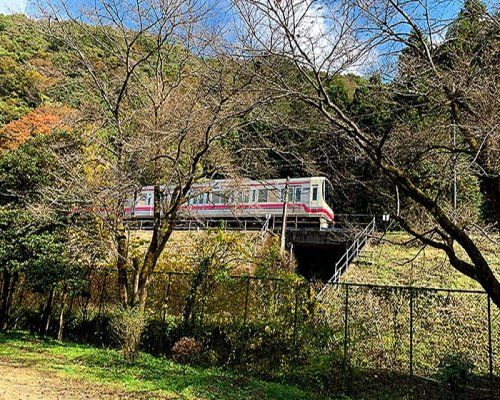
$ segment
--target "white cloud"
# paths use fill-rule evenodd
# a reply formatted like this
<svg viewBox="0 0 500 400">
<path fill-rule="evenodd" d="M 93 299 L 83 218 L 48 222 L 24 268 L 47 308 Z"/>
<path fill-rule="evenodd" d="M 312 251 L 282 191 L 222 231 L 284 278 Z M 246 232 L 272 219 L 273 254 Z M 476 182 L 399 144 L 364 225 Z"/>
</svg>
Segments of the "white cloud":
<svg viewBox="0 0 500 400">
<path fill-rule="evenodd" d="M 252 31 L 257 38 L 257 48 L 271 49 L 277 53 L 283 53 L 310 66 L 326 71 L 337 73 L 349 73 L 363 74 L 370 67 L 377 63 L 377 55 L 368 42 L 356 36 L 356 22 L 343 7 L 343 2 L 334 0 L 235 0 L 245 15 L 246 24 L 254 25 Z M 293 40 L 288 39 L 293 36 Z"/>
<path fill-rule="evenodd" d="M 295 26 L 295 32 L 298 37 L 298 45 L 307 55 L 315 66 L 325 71 L 362 74 L 368 66 L 373 65 L 376 61 L 376 53 L 361 40 L 355 37 L 356 24 L 345 11 L 341 2 L 320 0 L 288 0 L 292 8 L 294 17 L 290 20 Z"/>
<path fill-rule="evenodd" d="M 0 0 L 0 14 L 8 14 L 21 13 L 25 13 L 27 4 L 27 0 Z"/>
</svg>

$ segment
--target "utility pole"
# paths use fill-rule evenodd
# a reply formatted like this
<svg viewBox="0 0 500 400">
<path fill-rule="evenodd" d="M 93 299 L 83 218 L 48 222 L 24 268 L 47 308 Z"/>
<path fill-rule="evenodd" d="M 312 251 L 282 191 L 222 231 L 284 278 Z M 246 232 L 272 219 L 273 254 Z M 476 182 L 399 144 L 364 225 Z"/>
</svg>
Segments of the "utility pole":
<svg viewBox="0 0 500 400">
<path fill-rule="evenodd" d="M 453 211 L 452 218 L 453 222 L 456 222 L 457 214 L 457 162 L 456 143 L 457 145 L 456 128 L 457 121 L 456 114 L 456 106 L 454 102 L 451 105 L 452 129 L 452 159 L 451 157 L 452 165 L 452 206 Z"/>
<path fill-rule="evenodd" d="M 453 195 L 452 199 L 453 203 L 453 222 L 456 222 L 457 212 L 457 170 L 456 166 L 457 162 L 456 152 L 455 154 L 454 152 L 452 161 L 453 165 Z M 456 148 L 456 128 L 454 124 L 453 126 L 453 151 L 455 152 Z"/>
<path fill-rule="evenodd" d="M 281 236 L 280 247 L 283 252 L 285 251 L 286 235 L 286 225 L 287 213 L 288 203 L 289 181 L 289 177 L 287 177 L 285 186 L 284 195 L 284 199 L 282 219 Z"/>
</svg>

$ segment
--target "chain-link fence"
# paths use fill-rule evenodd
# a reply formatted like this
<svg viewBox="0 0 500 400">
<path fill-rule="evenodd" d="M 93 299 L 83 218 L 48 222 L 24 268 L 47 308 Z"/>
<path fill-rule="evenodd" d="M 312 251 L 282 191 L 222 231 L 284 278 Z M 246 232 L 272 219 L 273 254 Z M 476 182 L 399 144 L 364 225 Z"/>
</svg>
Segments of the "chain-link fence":
<svg viewBox="0 0 500 400">
<path fill-rule="evenodd" d="M 199 337 L 215 363 L 226 365 L 232 363 L 259 371 L 288 370 L 292 367 L 319 364 L 324 360 L 345 370 L 390 371 L 407 376 L 437 380 L 448 359 L 465 359 L 472 364 L 476 381 L 469 383 L 481 390 L 494 391 L 499 382 L 500 365 L 499 358 L 500 311 L 483 291 L 474 290 L 438 289 L 423 287 L 384 286 L 347 283 L 330 284 L 319 302 L 315 296 L 323 284 L 299 280 L 244 276 L 203 276 L 194 288 L 195 274 L 176 272 L 156 272 L 150 282 L 146 311 L 151 326 L 146 328 L 144 348 L 155 353 L 168 354 L 174 342 L 183 336 Z M 120 307 L 115 270 L 95 271 L 89 278 L 88 290 L 83 294 L 67 298 L 67 335 L 79 338 L 78 332 L 91 329 L 98 329 L 101 325 L 89 322 L 105 319 Z M 98 338 L 106 345 L 106 332 L 97 334 L 87 332 L 85 337 Z M 53 314 L 58 315 L 58 306 L 56 298 Z"/>
<path fill-rule="evenodd" d="M 368 368 L 397 370 L 413 375 L 431 375 L 439 369 L 440 362 L 449 354 L 462 354 L 473 362 L 476 370 L 479 374 L 492 376 L 500 371 L 500 364 L 497 356 L 499 352 L 500 311 L 484 292 L 475 290 L 441 289 L 422 287 L 389 286 L 340 283 L 331 286 L 322 306 L 326 311 L 329 321 L 336 320 L 339 331 L 344 324 L 343 341 L 345 356 L 352 363 Z"/>
</svg>

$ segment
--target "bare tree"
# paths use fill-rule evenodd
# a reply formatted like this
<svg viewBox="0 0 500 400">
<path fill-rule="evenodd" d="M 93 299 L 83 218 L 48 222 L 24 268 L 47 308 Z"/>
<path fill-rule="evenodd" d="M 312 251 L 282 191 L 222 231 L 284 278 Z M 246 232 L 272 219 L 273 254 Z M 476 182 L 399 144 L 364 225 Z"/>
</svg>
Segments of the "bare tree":
<svg viewBox="0 0 500 400">
<path fill-rule="evenodd" d="M 241 58 L 251 59 L 260 84 L 271 92 L 298 99 L 316 113 L 321 120 L 327 137 L 345 136 L 393 183 L 409 202 L 407 214 L 395 215 L 400 225 L 426 245 L 443 250 L 454 268 L 480 283 L 496 304 L 500 307 L 500 283 L 480 247 L 482 237 L 477 235 L 476 225 L 463 210 L 456 207 L 456 197 L 449 197 L 450 175 L 476 178 L 483 190 L 485 200 L 495 210 L 498 227 L 499 133 L 496 118 L 498 111 L 498 53 L 494 44 L 481 50 L 459 46 L 453 35 L 453 20 L 442 15 L 443 8 L 456 3 L 388 0 L 317 1 L 303 0 L 235 0 L 233 4 L 238 12 L 235 22 L 240 33 L 238 44 Z M 393 126 L 382 133 L 374 132 L 362 124 L 357 116 L 341 105 L 329 91 L 328 86 L 335 78 L 343 74 L 369 70 L 379 73 L 386 81 L 384 86 L 389 93 L 388 99 L 399 106 L 395 99 L 425 99 L 427 110 L 421 111 L 417 102 L 407 102 Z M 498 19 L 483 9 L 480 20 L 491 32 L 482 32 L 483 39 L 498 35 Z M 437 183 L 418 179 L 413 172 L 424 165 L 432 166 Z M 408 119 L 408 110 L 425 114 L 425 123 L 419 126 Z M 403 58 L 411 51 L 414 58 Z M 412 217 L 419 214 L 419 224 Z M 442 60 L 447 56 L 454 60 Z"/>
<path fill-rule="evenodd" d="M 245 123 L 242 117 L 255 106 L 255 95 L 249 84 L 252 78 L 239 73 L 234 62 L 218 52 L 220 32 L 215 23 L 210 5 L 202 0 L 181 1 L 139 0 L 98 0 L 92 7 L 75 10 L 63 1 L 54 2 L 50 8 L 41 8 L 47 18 L 50 34 L 60 39 L 71 51 L 74 57 L 74 65 L 86 86 L 81 101 L 81 120 L 78 125 L 86 138 L 88 151 L 81 173 L 73 175 L 62 174 L 60 180 L 90 206 L 86 207 L 100 217 L 114 238 L 120 296 L 123 307 L 136 307 L 143 311 L 146 303 L 148 284 L 157 262 L 171 235 L 183 206 L 189 198 L 192 184 L 201 178 L 229 169 L 231 159 L 223 148 L 223 140 L 240 125 Z M 128 253 L 128 241 L 125 206 L 134 194 L 146 185 L 154 186 L 153 230 L 146 252 L 141 260 L 131 260 Z"/>
</svg>

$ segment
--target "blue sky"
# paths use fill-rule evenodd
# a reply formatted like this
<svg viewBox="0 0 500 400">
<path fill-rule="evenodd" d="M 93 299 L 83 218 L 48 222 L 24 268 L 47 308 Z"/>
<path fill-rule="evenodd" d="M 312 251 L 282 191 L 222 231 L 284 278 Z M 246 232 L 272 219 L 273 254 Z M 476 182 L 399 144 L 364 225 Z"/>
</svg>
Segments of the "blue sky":
<svg viewBox="0 0 500 400">
<path fill-rule="evenodd" d="M 25 13 L 27 2 L 27 0 L 0 0 L 0 14 Z"/>
<path fill-rule="evenodd" d="M 80 14 L 79 9 L 90 7 L 91 8 L 95 7 L 101 0 L 0 0 L 0 13 L 8 13 L 23 12 L 29 15 L 34 16 L 39 15 L 40 11 L 39 5 L 44 3 L 57 4 L 64 1 L 69 6 L 70 12 L 76 16 Z M 462 6 L 465 0 L 428 0 L 424 2 L 428 7 L 431 20 L 440 21 L 440 23 L 434 26 L 433 40 L 438 43 L 443 39 L 447 26 L 447 21 L 454 18 Z M 325 38 L 324 32 L 329 32 L 331 27 L 325 21 L 322 3 L 328 4 L 329 0 L 286 0 L 292 3 L 299 2 L 297 3 L 312 1 L 317 1 L 317 7 L 311 7 L 308 12 L 307 39 L 316 39 L 314 35 L 317 30 L 319 38 Z M 232 0 L 201 0 L 202 2 L 210 4 L 213 8 L 209 18 L 213 18 L 214 25 L 223 24 L 231 20 L 234 12 L 228 7 Z M 313 47 L 311 51 L 315 55 L 319 47 L 320 53 L 322 48 L 319 44 L 325 43 L 317 40 L 310 40 Z M 423 25 L 425 31 L 425 20 L 419 9 L 413 10 L 418 14 L 419 20 Z M 132 3 L 137 0 L 117 0 L 115 4 L 123 4 Z M 492 5 L 496 0 L 482 0 L 492 9 Z M 401 26 L 403 33 L 410 28 L 405 24 Z M 372 61 L 361 61 L 363 66 L 372 64 Z M 384 53 L 385 48 L 382 48 L 376 53 L 380 55 Z M 324 47 L 326 48 L 326 54 L 330 53 L 326 43 Z M 390 53 L 395 50 L 390 48 L 386 53 Z M 127 12 L 124 5 L 124 12 Z M 143 4 L 148 4 L 145 0 Z M 419 4 L 416 0 L 414 4 Z M 335 35 L 331 39 L 336 39 Z M 354 40 L 353 45 L 357 45 Z M 377 55 L 376 59 L 381 58 Z"/>
<path fill-rule="evenodd" d="M 36 14 L 36 8 L 35 4 L 43 4 L 43 0 L 0 0 L 0 13 L 6 14 L 19 13 Z M 435 10 L 437 10 L 441 17 L 448 18 L 455 16 L 462 4 L 464 0 L 451 0 L 447 1 L 437 0 L 432 0 L 425 3 Z M 64 0 L 75 9 L 87 5 L 91 5 L 95 2 L 92 0 Z M 229 3 L 225 0 L 214 1 L 214 4 L 221 3 L 218 5 L 222 8 Z M 488 5 L 491 10 L 496 0 L 483 0 Z M 57 3 L 57 0 L 47 0 L 53 3 Z"/>
<path fill-rule="evenodd" d="M 0 13 L 9 14 L 22 12 L 22 13 L 32 14 L 35 10 L 34 3 L 43 3 L 43 0 L 41 2 L 36 0 L 0 0 Z M 444 3 L 439 0 L 435 0 L 427 2 L 430 6 L 434 3 L 442 5 L 441 11 L 443 16 L 444 15 L 448 17 L 455 15 L 461 5 L 463 0 L 454 0 Z M 93 0 L 66 0 L 68 4 L 76 7 L 74 8 L 92 4 Z M 491 6 L 493 0 L 484 0 L 486 4 Z M 226 3 L 224 0 L 219 3 Z"/>
</svg>

